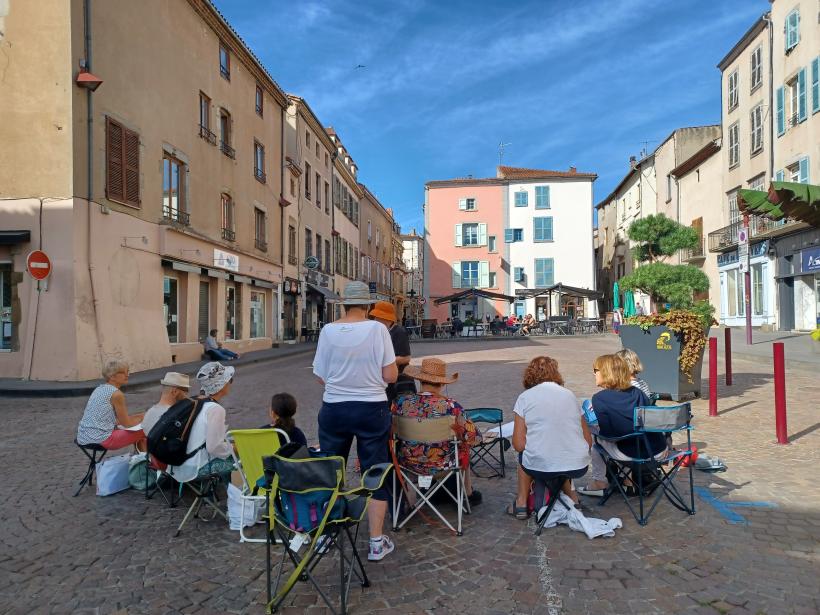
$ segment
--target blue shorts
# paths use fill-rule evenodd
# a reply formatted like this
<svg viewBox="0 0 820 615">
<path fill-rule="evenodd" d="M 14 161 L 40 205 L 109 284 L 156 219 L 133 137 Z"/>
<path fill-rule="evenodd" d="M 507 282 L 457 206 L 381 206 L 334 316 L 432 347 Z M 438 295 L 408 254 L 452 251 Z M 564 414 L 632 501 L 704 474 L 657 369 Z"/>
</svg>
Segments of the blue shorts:
<svg viewBox="0 0 820 615">
<path fill-rule="evenodd" d="M 357 452 L 362 472 L 377 464 L 390 462 L 389 439 L 391 424 L 391 415 L 388 401 L 371 402 L 355 401 L 333 403 L 323 402 L 318 418 L 320 448 L 323 453 L 330 453 L 341 456 L 347 460 L 354 437 L 356 438 Z M 374 492 L 373 499 L 387 501 L 388 491 L 384 487 Z"/>
</svg>

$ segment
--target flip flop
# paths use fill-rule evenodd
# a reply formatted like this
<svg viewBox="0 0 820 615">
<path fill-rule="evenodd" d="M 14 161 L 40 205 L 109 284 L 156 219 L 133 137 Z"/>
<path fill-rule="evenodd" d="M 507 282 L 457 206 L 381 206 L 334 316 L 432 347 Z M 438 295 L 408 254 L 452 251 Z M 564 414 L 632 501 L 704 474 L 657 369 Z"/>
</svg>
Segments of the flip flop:
<svg viewBox="0 0 820 615">
<path fill-rule="evenodd" d="M 513 503 L 507 506 L 505 510 L 506 514 L 514 517 L 518 520 L 527 520 L 530 515 L 527 506 L 518 507 L 514 500 Z"/>
</svg>

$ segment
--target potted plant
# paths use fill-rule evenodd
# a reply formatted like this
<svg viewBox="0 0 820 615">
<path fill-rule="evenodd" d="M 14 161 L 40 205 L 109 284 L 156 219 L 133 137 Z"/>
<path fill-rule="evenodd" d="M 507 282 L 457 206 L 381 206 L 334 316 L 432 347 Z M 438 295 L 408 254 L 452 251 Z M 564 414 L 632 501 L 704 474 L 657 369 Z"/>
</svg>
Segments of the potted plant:
<svg viewBox="0 0 820 615">
<path fill-rule="evenodd" d="M 630 348 L 640 356 L 645 369 L 642 375 L 653 392 L 679 400 L 688 395 L 700 396 L 702 359 L 709 328 L 713 322 L 714 307 L 706 301 L 694 301 L 694 295 L 709 290 L 709 280 L 705 273 L 695 266 L 664 262 L 664 258 L 675 256 L 679 250 L 698 248 L 702 239 L 695 230 L 658 213 L 636 221 L 628 229 L 628 237 L 637 244 L 633 249 L 633 257 L 641 264 L 632 272 L 619 281 L 621 289 L 642 291 L 651 297 L 652 314 L 629 317 L 621 328 L 621 338 L 624 347 Z"/>
</svg>

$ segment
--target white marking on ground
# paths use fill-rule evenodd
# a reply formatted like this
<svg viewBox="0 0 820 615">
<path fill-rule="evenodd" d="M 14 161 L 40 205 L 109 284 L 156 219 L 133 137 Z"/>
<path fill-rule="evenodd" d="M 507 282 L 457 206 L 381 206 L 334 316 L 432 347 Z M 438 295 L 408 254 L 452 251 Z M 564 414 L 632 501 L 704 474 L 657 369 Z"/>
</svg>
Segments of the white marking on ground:
<svg viewBox="0 0 820 615">
<path fill-rule="evenodd" d="M 549 564 L 549 558 L 547 554 L 547 548 L 545 539 L 541 536 L 535 536 L 536 547 L 538 552 L 540 573 L 539 577 L 543 593 L 546 599 L 545 604 L 548 615 L 561 615 L 563 610 L 562 605 L 562 599 L 554 587 L 552 570 Z M 529 523 L 528 527 L 534 528 L 534 523 Z"/>
</svg>

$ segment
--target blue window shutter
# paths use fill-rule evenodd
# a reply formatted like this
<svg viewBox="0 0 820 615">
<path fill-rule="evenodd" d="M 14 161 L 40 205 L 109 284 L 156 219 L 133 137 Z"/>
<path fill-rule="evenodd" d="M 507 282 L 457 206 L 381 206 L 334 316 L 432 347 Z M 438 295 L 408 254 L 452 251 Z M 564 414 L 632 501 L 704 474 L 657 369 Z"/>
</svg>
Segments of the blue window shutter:
<svg viewBox="0 0 820 615">
<path fill-rule="evenodd" d="M 504 230 L 505 243 L 509 243 L 513 242 L 513 229 L 508 228 Z"/>
<path fill-rule="evenodd" d="M 535 217 L 537 218 L 533 218 L 533 242 L 537 242 L 542 240 L 540 226 L 539 221 L 540 223 L 541 218 Z"/>
<path fill-rule="evenodd" d="M 462 224 L 455 224 L 455 247 L 459 247 L 463 245 L 462 240 Z"/>
<path fill-rule="evenodd" d="M 481 288 L 489 288 L 489 261 L 479 261 L 479 282 L 478 286 Z"/>
<path fill-rule="evenodd" d="M 785 99 L 785 94 L 783 86 L 777 88 L 776 95 L 776 114 L 777 132 L 779 136 L 785 134 L 785 117 L 784 113 Z"/>
<path fill-rule="evenodd" d="M 798 72 L 798 121 L 801 122 L 805 121 L 807 117 L 806 81 L 806 68 L 801 68 Z"/>
<path fill-rule="evenodd" d="M 808 184 L 809 182 L 809 157 L 804 157 L 799 160 L 799 183 Z"/>
<path fill-rule="evenodd" d="M 819 56 L 813 60 L 811 64 L 811 80 L 812 102 L 812 112 L 815 113 L 820 111 L 820 56 Z"/>
<path fill-rule="evenodd" d="M 800 15 L 798 10 L 794 10 L 794 29 L 793 46 L 798 44 L 800 41 Z"/>
<path fill-rule="evenodd" d="M 548 257 L 545 261 L 545 286 L 552 286 L 554 283 L 554 259 Z"/>
<path fill-rule="evenodd" d="M 487 245 L 487 223 L 479 223 L 478 228 L 478 244 L 476 245 L 483 246 Z"/>
<path fill-rule="evenodd" d="M 452 265 L 452 288 L 461 288 L 461 261 L 455 261 Z"/>
<path fill-rule="evenodd" d="M 775 174 L 775 181 L 782 182 L 784 181 L 784 171 L 782 170 L 778 170 Z"/>
<path fill-rule="evenodd" d="M 553 241 L 553 219 L 550 215 L 550 217 L 544 217 L 544 230 L 543 228 L 544 236 L 545 241 Z"/>
</svg>

